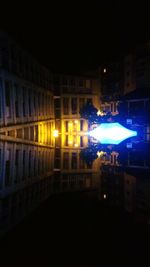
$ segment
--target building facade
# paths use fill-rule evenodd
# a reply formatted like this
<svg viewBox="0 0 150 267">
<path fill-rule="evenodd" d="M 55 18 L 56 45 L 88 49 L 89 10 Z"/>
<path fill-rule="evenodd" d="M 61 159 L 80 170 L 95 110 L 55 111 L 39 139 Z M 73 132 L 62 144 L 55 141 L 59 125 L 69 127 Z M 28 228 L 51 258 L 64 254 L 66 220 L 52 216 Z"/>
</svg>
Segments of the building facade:
<svg viewBox="0 0 150 267">
<path fill-rule="evenodd" d="M 51 133 L 54 128 L 54 110 L 53 103 L 52 80 L 52 75 L 46 68 L 42 66 L 27 53 L 23 50 L 12 40 L 6 34 L 1 32 L 0 35 L 0 131 L 8 140 L 12 140 L 14 138 L 20 140 L 25 140 L 34 143 L 49 144 L 47 145 L 54 146 L 53 141 L 48 138 L 49 133 Z"/>
<path fill-rule="evenodd" d="M 58 145 L 65 148 L 76 148 L 81 147 L 81 148 L 86 146 L 88 141 L 87 133 L 88 129 L 88 122 L 80 117 L 80 112 L 81 108 L 88 102 L 92 103 L 95 107 L 100 108 L 100 99 L 99 80 L 97 79 L 87 77 L 64 75 L 54 75 L 54 89 L 55 95 L 54 100 L 55 110 L 56 128 L 58 128 L 61 134 L 61 141 Z"/>
</svg>

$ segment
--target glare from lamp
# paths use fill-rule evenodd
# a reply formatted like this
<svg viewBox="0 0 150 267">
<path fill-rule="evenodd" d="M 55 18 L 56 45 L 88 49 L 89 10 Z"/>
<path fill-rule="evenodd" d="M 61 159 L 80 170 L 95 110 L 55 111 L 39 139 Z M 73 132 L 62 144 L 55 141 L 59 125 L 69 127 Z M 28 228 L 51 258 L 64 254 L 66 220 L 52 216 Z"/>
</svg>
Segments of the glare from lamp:
<svg viewBox="0 0 150 267">
<path fill-rule="evenodd" d="M 53 132 L 53 136 L 56 137 L 58 137 L 58 130 L 54 130 Z"/>
<path fill-rule="evenodd" d="M 74 144 L 75 147 L 79 147 L 78 146 L 77 142 L 76 144 Z"/>
</svg>

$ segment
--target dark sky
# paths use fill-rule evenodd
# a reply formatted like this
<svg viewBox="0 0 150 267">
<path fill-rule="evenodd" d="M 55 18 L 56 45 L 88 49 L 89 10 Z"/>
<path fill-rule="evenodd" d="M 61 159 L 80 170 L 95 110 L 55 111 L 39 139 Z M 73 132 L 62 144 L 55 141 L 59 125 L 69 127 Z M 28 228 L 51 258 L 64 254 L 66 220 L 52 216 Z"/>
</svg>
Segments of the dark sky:
<svg viewBox="0 0 150 267">
<path fill-rule="evenodd" d="M 148 3 L 145 1 L 140 1 L 140 3 L 132 4 L 132 1 L 100 1 L 79 1 L 49 1 L 49 5 L 44 0 L 37 3 L 37 0 L 34 4 L 28 3 L 24 4 L 21 0 L 16 7 L 13 2 L 11 5 L 4 7 L 1 17 L 1 27 L 5 30 L 25 48 L 31 52 L 39 61 L 53 70 L 58 71 L 78 71 L 86 69 L 93 69 L 103 62 L 117 59 L 139 43 L 150 40 L 150 19 Z"/>
</svg>

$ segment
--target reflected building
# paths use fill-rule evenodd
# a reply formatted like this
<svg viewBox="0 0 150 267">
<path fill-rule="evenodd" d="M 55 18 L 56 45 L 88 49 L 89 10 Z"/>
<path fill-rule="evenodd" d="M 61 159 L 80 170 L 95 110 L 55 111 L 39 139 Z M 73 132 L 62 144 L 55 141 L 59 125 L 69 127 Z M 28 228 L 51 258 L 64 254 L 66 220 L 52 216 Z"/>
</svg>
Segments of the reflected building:
<svg viewBox="0 0 150 267">
<path fill-rule="evenodd" d="M 44 201 L 50 196 L 58 193 L 78 191 L 93 191 L 98 192 L 100 187 L 100 178 L 99 174 L 100 170 L 100 158 L 89 167 L 80 156 L 80 150 L 74 149 L 55 149 L 51 148 L 20 143 L 0 141 L 0 236 L 7 232 L 10 229 L 20 222 L 35 209 L 39 207 L 40 203 Z"/>
<path fill-rule="evenodd" d="M 60 188 L 62 188 L 62 191 L 79 190 L 91 190 L 98 189 L 100 185 L 99 172 L 100 174 L 100 159 L 98 159 L 92 164 L 90 166 L 86 163 L 81 155 L 81 150 L 79 149 L 73 149 L 69 148 L 71 149 L 56 149 L 55 152 L 55 174 L 56 180 L 60 180 L 61 181 Z"/>
<path fill-rule="evenodd" d="M 144 154 L 141 158 L 142 151 L 134 150 L 136 151 L 130 151 L 130 150 L 126 152 L 124 151 L 117 152 L 113 151 L 104 155 L 101 159 L 101 182 L 100 199 L 108 205 L 124 209 L 132 215 L 135 221 L 142 223 L 150 224 L 150 183 L 149 178 L 150 172 L 149 155 L 144 150 Z M 123 154 L 124 161 L 120 160 L 121 155 L 118 153 Z"/>
<path fill-rule="evenodd" d="M 21 221 L 24 217 L 34 209 L 40 205 L 40 203 L 48 198 L 52 191 L 53 174 L 54 164 L 54 150 L 49 148 L 34 146 L 34 147 L 29 145 L 17 143 L 4 142 L 0 141 L 0 235 L 4 233 L 11 228 L 17 223 Z"/>
</svg>

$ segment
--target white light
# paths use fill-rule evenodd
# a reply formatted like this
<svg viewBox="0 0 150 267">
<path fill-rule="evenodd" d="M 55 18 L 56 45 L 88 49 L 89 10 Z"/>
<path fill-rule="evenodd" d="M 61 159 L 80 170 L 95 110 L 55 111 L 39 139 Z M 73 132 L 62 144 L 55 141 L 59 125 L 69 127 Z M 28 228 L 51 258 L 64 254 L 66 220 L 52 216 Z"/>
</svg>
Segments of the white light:
<svg viewBox="0 0 150 267">
<path fill-rule="evenodd" d="M 98 158 L 103 157 L 101 156 L 106 155 L 106 152 L 102 151 L 98 151 L 97 154 Z"/>
<path fill-rule="evenodd" d="M 104 194 L 103 197 L 105 200 L 107 198 L 106 194 Z"/>
<path fill-rule="evenodd" d="M 99 141 L 100 143 L 105 144 L 118 144 L 122 142 L 124 140 L 128 138 L 133 136 L 137 136 L 137 132 L 135 131 L 130 130 L 121 125 L 122 124 L 116 123 L 102 123 L 101 125 L 88 133 L 91 137 L 93 137 Z"/>
<path fill-rule="evenodd" d="M 106 115 L 106 113 L 100 110 L 98 110 L 97 113 L 98 116 L 102 116 Z"/>
<path fill-rule="evenodd" d="M 58 130 L 54 130 L 53 132 L 53 136 L 56 137 L 58 137 Z"/>
<path fill-rule="evenodd" d="M 78 146 L 77 142 L 76 144 L 74 144 L 75 147 L 79 147 Z"/>
</svg>

